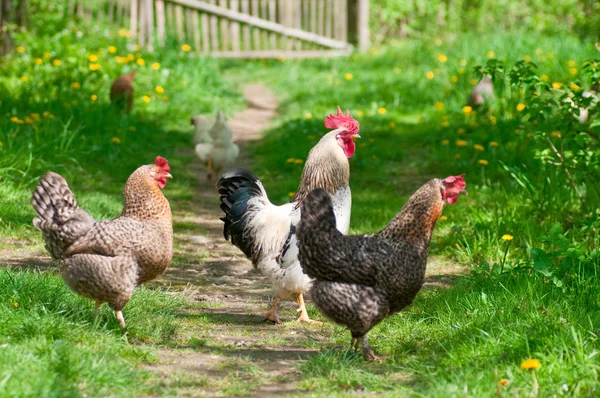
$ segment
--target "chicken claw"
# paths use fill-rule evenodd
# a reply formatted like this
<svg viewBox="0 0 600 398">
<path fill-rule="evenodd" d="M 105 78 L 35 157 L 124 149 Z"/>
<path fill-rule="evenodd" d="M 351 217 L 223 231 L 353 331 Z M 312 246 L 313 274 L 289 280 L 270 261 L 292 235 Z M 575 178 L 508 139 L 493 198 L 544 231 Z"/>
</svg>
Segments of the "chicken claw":
<svg viewBox="0 0 600 398">
<path fill-rule="evenodd" d="M 265 321 L 270 321 L 276 324 L 280 324 L 281 322 L 279 318 L 279 309 L 280 297 L 276 296 L 274 299 L 272 308 L 265 314 Z"/>
<path fill-rule="evenodd" d="M 296 300 L 298 304 L 299 307 L 297 311 L 300 312 L 300 316 L 297 320 L 298 323 L 303 322 L 315 324 L 322 324 L 322 322 L 310 319 L 307 312 L 302 293 L 295 293 Z"/>
</svg>

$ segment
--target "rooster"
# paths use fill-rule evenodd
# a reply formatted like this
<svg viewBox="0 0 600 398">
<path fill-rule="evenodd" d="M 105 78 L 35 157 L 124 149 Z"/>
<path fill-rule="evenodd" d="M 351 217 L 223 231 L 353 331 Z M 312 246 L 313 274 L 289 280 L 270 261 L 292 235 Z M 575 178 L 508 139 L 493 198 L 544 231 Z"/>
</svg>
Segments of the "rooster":
<svg viewBox="0 0 600 398">
<path fill-rule="evenodd" d="M 252 172 L 242 169 L 234 169 L 226 172 L 218 182 L 217 187 L 225 216 L 221 219 L 224 223 L 224 237 L 238 247 L 273 284 L 275 295 L 272 307 L 265 316 L 268 320 L 279 324 L 279 299 L 294 295 L 299 307 L 299 322 L 311 322 L 305 307 L 303 295 L 310 285 L 311 280 L 303 273 L 297 257 L 298 252 L 296 232 L 296 225 L 300 219 L 300 205 L 308 193 L 315 188 L 321 188 L 333 196 L 338 231 L 348 233 L 351 208 L 351 192 L 349 186 L 349 158 L 354 154 L 356 146 L 353 139 L 358 138 L 359 124 L 348 112 L 344 115 L 338 106 L 338 115 L 329 115 L 325 120 L 325 127 L 333 130 L 323 136 L 310 152 L 306 161 L 297 192 L 290 202 L 281 206 L 277 206 L 271 203 L 262 184 Z"/>
<path fill-rule="evenodd" d="M 97 310 L 104 301 L 113 309 L 122 328 L 126 328 L 122 310 L 130 298 L 135 287 L 162 274 L 171 261 L 173 248 L 172 216 L 169 203 L 161 191 L 166 185 L 166 179 L 171 177 L 170 170 L 167 160 L 159 156 L 154 163 L 139 167 L 128 179 L 124 188 L 124 204 L 121 216 L 112 220 L 95 221 L 88 213 L 78 206 L 74 196 L 65 179 L 57 173 L 50 172 L 44 175 L 34 192 L 31 202 L 37 215 L 33 220 L 34 226 L 42 233 L 46 247 L 53 259 L 59 260 L 61 277 L 76 294 L 95 300 Z"/>
<path fill-rule="evenodd" d="M 134 93 L 133 82 L 137 69 L 135 69 L 127 74 L 119 76 L 113 83 L 110 90 L 110 99 L 112 104 L 116 106 L 120 110 L 125 111 L 128 113 L 132 111 L 134 100 Z"/>
<path fill-rule="evenodd" d="M 231 129 L 227 124 L 221 111 L 218 111 L 216 120 L 212 128 L 208 129 L 208 121 L 203 115 L 198 115 L 192 119 L 192 123 L 196 128 L 196 133 L 194 137 L 195 147 L 195 151 L 200 160 L 206 163 L 207 167 L 206 179 L 211 181 L 214 167 L 215 174 L 219 175 L 223 168 L 230 166 L 237 158 L 239 154 L 239 148 L 233 141 Z"/>
<path fill-rule="evenodd" d="M 357 348 L 361 344 L 364 358 L 368 360 L 378 360 L 367 341 L 366 333 L 380 321 L 410 305 L 424 283 L 428 251 L 433 229 L 446 204 L 454 204 L 462 192 L 466 194 L 464 176 L 449 176 L 444 180 L 434 179 L 422 186 L 408 201 L 388 225 L 378 233 L 371 235 L 343 236 L 336 228 L 335 204 L 326 191 L 319 189 L 312 191 L 301 205 L 301 220 L 296 231 L 299 242 L 299 259 L 305 273 L 315 280 L 311 289 L 311 296 L 316 305 L 325 316 L 349 329 L 352 337 L 351 347 Z"/>
</svg>

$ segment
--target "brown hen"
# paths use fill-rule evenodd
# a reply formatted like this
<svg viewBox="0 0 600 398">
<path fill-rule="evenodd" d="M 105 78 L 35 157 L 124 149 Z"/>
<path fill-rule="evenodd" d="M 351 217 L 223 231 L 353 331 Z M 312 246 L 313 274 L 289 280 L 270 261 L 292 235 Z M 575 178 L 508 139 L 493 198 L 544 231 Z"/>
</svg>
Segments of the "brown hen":
<svg viewBox="0 0 600 398">
<path fill-rule="evenodd" d="M 110 99 L 112 104 L 116 106 L 120 110 L 125 111 L 128 113 L 132 111 L 134 100 L 134 94 L 133 81 L 137 70 L 133 69 L 130 73 L 119 76 L 112 84 L 110 92 Z"/>
<path fill-rule="evenodd" d="M 52 257 L 59 262 L 61 275 L 68 286 L 79 295 L 95 300 L 97 309 L 104 301 L 114 310 L 122 328 L 126 327 L 122 312 L 123 308 L 129 300 L 135 287 L 162 274 L 171 261 L 173 244 L 172 216 L 168 201 L 161 191 L 166 185 L 166 179 L 171 177 L 167 160 L 159 156 L 153 164 L 139 167 L 128 179 L 124 188 L 124 206 L 121 216 L 111 220 L 95 221 L 89 214 L 79 207 L 65 179 L 57 173 L 49 172 L 44 176 L 34 192 L 31 202 L 37 214 L 33 221 L 34 226 L 42 232 L 46 246 Z"/>
</svg>

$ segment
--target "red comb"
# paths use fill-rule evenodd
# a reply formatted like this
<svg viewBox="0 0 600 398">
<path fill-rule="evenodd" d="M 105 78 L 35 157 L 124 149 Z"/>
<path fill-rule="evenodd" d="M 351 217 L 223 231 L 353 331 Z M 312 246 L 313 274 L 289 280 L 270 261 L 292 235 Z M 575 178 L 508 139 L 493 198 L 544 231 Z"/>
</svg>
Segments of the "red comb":
<svg viewBox="0 0 600 398">
<path fill-rule="evenodd" d="M 448 186 L 454 186 L 456 185 L 457 187 L 462 189 L 462 188 L 466 187 L 466 183 L 464 182 L 464 178 L 465 174 L 461 174 L 463 175 L 454 176 L 450 176 L 444 179 L 444 183 Z"/>
<path fill-rule="evenodd" d="M 358 133 L 359 127 L 359 123 L 350 115 L 348 109 L 345 115 L 338 105 L 338 110 L 337 115 L 331 114 L 325 118 L 324 123 L 325 127 L 329 129 L 336 129 L 343 128 L 349 132 L 353 134 Z"/>
<path fill-rule="evenodd" d="M 165 172 L 169 172 L 170 171 L 170 167 L 168 164 L 168 160 L 160 156 L 157 156 L 155 161 L 155 165 L 162 168 Z"/>
</svg>

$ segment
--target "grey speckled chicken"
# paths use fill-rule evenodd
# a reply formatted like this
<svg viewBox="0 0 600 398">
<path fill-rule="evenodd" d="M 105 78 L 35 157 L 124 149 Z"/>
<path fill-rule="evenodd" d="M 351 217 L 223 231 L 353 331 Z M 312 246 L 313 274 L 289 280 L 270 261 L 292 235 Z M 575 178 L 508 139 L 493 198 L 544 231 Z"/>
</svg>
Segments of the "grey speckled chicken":
<svg viewBox="0 0 600 398">
<path fill-rule="evenodd" d="M 377 234 L 345 236 L 336 230 L 335 217 L 330 196 L 321 189 L 314 189 L 302 203 L 301 218 L 297 231 L 299 242 L 299 259 L 305 273 L 315 280 L 311 289 L 311 296 L 315 304 L 325 316 L 349 329 L 352 336 L 351 347 L 357 348 L 361 342 L 363 355 L 368 361 L 377 359 L 367 341 L 366 333 L 380 321 L 410 305 L 424 283 L 428 249 L 433 229 L 445 205 L 456 203 L 459 193 L 466 193 L 464 176 L 450 176 L 443 180 L 434 179 L 425 184 L 413 195 L 389 224 Z"/>
<path fill-rule="evenodd" d="M 159 156 L 153 164 L 139 167 L 129 178 L 124 188 L 124 206 L 121 216 L 113 220 L 95 221 L 89 214 L 79 207 L 65 179 L 57 173 L 49 172 L 43 177 L 33 194 L 31 202 L 37 214 L 33 221 L 34 226 L 42 232 L 48 250 L 53 258 L 59 262 L 61 275 L 68 286 L 79 295 L 95 300 L 97 309 L 104 301 L 114 310 L 121 326 L 126 327 L 122 312 L 123 308 L 129 300 L 135 287 L 162 274 L 171 261 L 173 246 L 172 216 L 168 201 L 161 191 L 166 185 L 166 178 L 172 177 L 167 160 Z"/>
</svg>

